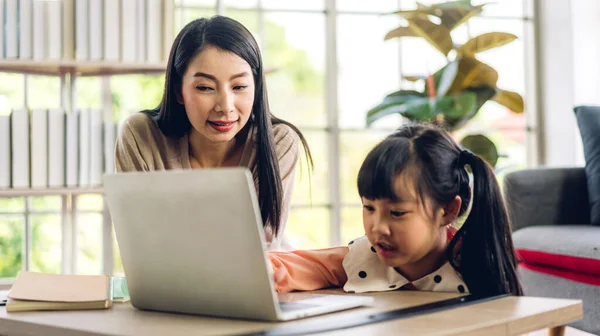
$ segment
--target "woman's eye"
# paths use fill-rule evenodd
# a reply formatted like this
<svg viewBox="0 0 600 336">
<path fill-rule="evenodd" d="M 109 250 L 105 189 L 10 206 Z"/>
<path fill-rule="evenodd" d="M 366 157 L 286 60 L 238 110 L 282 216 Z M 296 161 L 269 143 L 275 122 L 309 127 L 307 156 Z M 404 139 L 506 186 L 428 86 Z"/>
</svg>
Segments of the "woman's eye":
<svg viewBox="0 0 600 336">
<path fill-rule="evenodd" d="M 405 212 L 395 211 L 391 211 L 390 214 L 394 217 L 400 217 L 407 213 Z"/>
<path fill-rule="evenodd" d="M 239 91 L 245 90 L 248 86 L 234 86 L 234 90 Z"/>
<path fill-rule="evenodd" d="M 212 90 L 212 88 L 205 86 L 198 86 L 195 88 L 199 91 L 204 92 Z"/>
</svg>

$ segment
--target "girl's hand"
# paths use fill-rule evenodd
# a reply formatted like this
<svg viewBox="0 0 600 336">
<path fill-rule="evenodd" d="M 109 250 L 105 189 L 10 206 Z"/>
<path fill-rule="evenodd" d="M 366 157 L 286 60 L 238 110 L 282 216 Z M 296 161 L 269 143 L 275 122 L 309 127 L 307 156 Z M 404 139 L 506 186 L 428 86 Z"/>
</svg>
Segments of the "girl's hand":
<svg viewBox="0 0 600 336">
<path fill-rule="evenodd" d="M 275 284 L 276 289 L 277 287 L 282 280 L 284 280 L 286 272 L 285 268 L 280 268 L 276 269 L 274 266 L 273 271 L 273 277 Z"/>
</svg>

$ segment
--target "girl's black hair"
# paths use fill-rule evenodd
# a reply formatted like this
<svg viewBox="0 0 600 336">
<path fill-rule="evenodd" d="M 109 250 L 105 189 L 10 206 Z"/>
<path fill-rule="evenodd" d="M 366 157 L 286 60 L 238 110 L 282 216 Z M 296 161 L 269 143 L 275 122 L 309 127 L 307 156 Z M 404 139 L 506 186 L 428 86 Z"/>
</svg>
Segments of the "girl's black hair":
<svg viewBox="0 0 600 336">
<path fill-rule="evenodd" d="M 222 16 L 214 16 L 210 18 L 201 18 L 190 22 L 179 32 L 172 45 L 166 69 L 164 94 L 160 103 L 155 109 L 142 111 L 156 121 L 164 136 L 180 138 L 190 131 L 191 125 L 183 104 L 179 104 L 177 97 L 181 95 L 182 79 L 191 60 L 206 47 L 210 46 L 234 53 L 246 61 L 252 70 L 255 86 L 254 103 L 252 109 L 253 121 L 249 121 L 247 127 L 252 123 L 256 129 L 256 154 L 259 204 L 264 225 L 276 236 L 279 232 L 283 202 L 283 187 L 275 147 L 273 125 L 284 124 L 288 126 L 297 134 L 303 145 L 309 167 L 312 168 L 313 162 L 307 142 L 297 127 L 290 123 L 275 117 L 270 113 L 262 58 L 258 45 L 250 32 L 240 23 L 230 18 Z"/>
<path fill-rule="evenodd" d="M 397 177 L 404 172 L 411 174 L 420 202 L 425 205 L 426 196 L 440 206 L 448 204 L 458 195 L 462 200 L 459 217 L 466 212 L 471 201 L 472 205 L 466 221 L 451 240 L 447 250 L 447 256 L 450 262 L 461 274 L 471 293 L 486 296 L 505 294 L 524 295 L 516 270 L 517 261 L 511 235 L 511 226 L 500 188 L 491 167 L 486 162 L 476 155 L 464 150 L 443 130 L 434 126 L 412 123 L 400 128 L 377 145 L 368 155 L 361 167 L 358 177 L 358 188 L 360 196 L 369 199 L 390 199 L 397 202 L 398 198 L 394 190 L 394 183 Z M 472 195 L 467 171 L 464 165 L 470 165 L 474 181 L 474 190 Z"/>
</svg>

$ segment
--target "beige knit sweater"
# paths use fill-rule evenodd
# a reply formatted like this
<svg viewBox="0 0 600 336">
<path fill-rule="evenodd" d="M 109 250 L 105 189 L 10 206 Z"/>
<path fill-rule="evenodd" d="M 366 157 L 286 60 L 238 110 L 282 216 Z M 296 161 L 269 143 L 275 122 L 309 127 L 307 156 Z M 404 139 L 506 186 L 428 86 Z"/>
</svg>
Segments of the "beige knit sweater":
<svg viewBox="0 0 600 336">
<path fill-rule="evenodd" d="M 124 122 L 117 138 L 115 156 L 117 172 L 166 170 L 175 169 L 191 169 L 188 138 L 187 134 L 181 138 L 173 138 L 164 136 L 155 121 L 142 113 L 137 113 L 132 115 Z M 290 204 L 293 188 L 295 168 L 298 158 L 298 143 L 299 139 L 296 133 L 286 125 L 278 124 L 273 127 L 276 153 L 278 159 L 283 188 L 283 203 L 281 219 L 281 225 L 278 237 L 274 238 L 270 232 L 265 233 L 270 250 L 287 250 L 291 249 L 284 236 L 285 228 L 290 208 Z M 247 167 L 252 171 L 256 186 L 257 174 L 255 129 L 250 130 L 245 143 L 240 161 L 238 165 Z"/>
</svg>

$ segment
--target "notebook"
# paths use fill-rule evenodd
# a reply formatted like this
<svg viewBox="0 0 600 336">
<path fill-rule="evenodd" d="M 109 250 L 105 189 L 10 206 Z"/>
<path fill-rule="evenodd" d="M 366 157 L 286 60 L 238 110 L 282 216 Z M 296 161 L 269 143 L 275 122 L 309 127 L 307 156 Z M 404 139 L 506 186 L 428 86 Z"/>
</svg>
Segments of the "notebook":
<svg viewBox="0 0 600 336">
<path fill-rule="evenodd" d="M 46 310 L 72 310 L 95 309 L 106 309 L 111 307 L 112 303 L 109 293 L 109 277 L 105 275 L 73 275 L 51 274 L 21 271 L 18 275 L 9 293 L 6 308 L 7 312 Z"/>
</svg>

